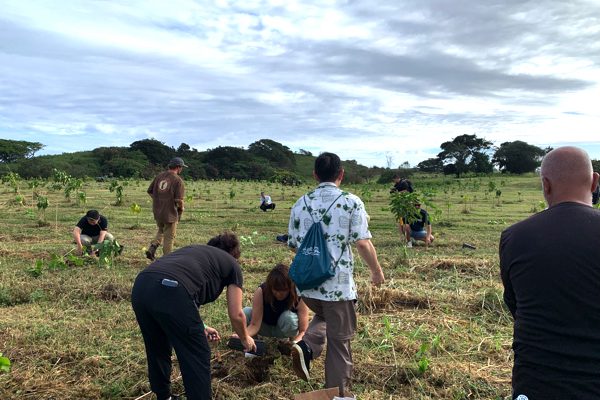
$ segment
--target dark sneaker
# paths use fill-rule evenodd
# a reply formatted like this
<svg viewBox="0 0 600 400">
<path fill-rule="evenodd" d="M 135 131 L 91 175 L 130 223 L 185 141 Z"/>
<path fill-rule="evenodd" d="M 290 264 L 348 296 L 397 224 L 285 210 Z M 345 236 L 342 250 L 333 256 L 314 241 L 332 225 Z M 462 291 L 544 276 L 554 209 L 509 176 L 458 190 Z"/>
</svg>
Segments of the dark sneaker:
<svg viewBox="0 0 600 400">
<path fill-rule="evenodd" d="M 310 362 L 312 359 L 312 351 L 305 342 L 302 340 L 293 345 L 291 351 L 292 359 L 292 363 L 293 369 L 297 376 L 306 381 L 310 379 L 309 371 L 310 369 Z"/>
<path fill-rule="evenodd" d="M 155 253 L 157 249 L 157 246 L 155 245 L 151 245 L 147 251 L 145 252 L 146 258 L 147 258 L 152 261 L 156 260 L 155 259 Z"/>
</svg>

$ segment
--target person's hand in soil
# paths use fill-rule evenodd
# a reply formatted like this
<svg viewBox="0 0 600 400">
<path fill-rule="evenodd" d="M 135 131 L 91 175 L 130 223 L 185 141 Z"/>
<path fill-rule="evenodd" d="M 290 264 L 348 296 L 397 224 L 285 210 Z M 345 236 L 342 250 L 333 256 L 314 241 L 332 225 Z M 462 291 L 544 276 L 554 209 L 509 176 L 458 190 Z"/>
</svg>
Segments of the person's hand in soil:
<svg viewBox="0 0 600 400">
<path fill-rule="evenodd" d="M 245 352 L 252 352 L 257 350 L 256 345 L 253 338 L 248 335 L 244 338 L 240 338 L 241 341 Z"/>
<path fill-rule="evenodd" d="M 212 342 L 217 341 L 218 341 L 221 339 L 219 334 L 217 330 L 213 328 L 207 326 L 206 328 L 205 326 L 205 336 L 206 334 L 208 340 Z"/>
</svg>

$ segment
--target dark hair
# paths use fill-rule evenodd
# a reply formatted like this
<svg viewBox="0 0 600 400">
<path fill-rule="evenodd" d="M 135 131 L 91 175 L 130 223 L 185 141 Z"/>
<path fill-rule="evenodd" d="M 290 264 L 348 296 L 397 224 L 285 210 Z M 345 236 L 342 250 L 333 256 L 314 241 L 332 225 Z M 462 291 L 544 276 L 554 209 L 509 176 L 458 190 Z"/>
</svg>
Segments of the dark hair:
<svg viewBox="0 0 600 400">
<path fill-rule="evenodd" d="M 298 297 L 295 284 L 289 277 L 288 272 L 289 269 L 287 265 L 283 264 L 278 264 L 268 273 L 265 284 L 265 291 L 263 294 L 266 302 L 273 308 L 275 299 L 272 292 L 274 290 L 282 291 L 285 290 L 289 290 L 288 303 L 288 309 L 291 309 L 297 305 Z"/>
<path fill-rule="evenodd" d="M 207 244 L 210 246 L 216 247 L 221 249 L 232 255 L 234 258 L 239 259 L 241 252 L 239 239 L 237 237 L 233 232 L 226 231 L 221 234 L 214 237 L 209 240 Z"/>
<path fill-rule="evenodd" d="M 96 210 L 88 210 L 86 214 L 86 218 L 94 220 L 98 220 L 100 217 L 100 215 L 98 211 Z"/>
<path fill-rule="evenodd" d="M 334 182 L 339 176 L 342 170 L 341 161 L 339 157 L 335 153 L 324 152 L 317 157 L 315 161 L 314 170 L 320 182 Z"/>
</svg>

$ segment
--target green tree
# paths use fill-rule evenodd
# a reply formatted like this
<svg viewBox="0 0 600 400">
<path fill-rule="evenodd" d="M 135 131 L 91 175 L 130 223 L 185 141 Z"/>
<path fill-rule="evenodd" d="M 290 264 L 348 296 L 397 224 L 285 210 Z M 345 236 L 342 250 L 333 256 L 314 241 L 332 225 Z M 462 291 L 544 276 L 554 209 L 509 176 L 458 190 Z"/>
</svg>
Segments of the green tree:
<svg viewBox="0 0 600 400">
<path fill-rule="evenodd" d="M 428 172 L 432 173 L 437 172 L 442 172 L 444 167 L 443 162 L 441 159 L 436 157 L 437 158 L 430 158 L 419 163 L 417 166 L 418 169 L 423 172 Z"/>
<path fill-rule="evenodd" d="M 502 143 L 493 156 L 493 162 L 497 164 L 501 171 L 511 173 L 518 174 L 535 171 L 536 168 L 540 166 L 541 161 L 546 152 L 544 149 L 534 146 L 522 141 L 514 141 L 512 142 L 506 142 Z"/>
<path fill-rule="evenodd" d="M 44 147 L 41 143 L 35 142 L 21 141 L 2 139 L 0 139 L 0 163 L 7 163 L 14 162 L 21 159 L 27 159 L 33 157 L 35 153 Z"/>
<path fill-rule="evenodd" d="M 254 156 L 262 158 L 266 160 L 271 164 L 276 167 L 287 169 L 292 169 L 296 164 L 295 156 L 289 148 L 275 141 L 268 139 L 262 139 L 249 145 L 248 152 Z"/>
<path fill-rule="evenodd" d="M 473 156 L 479 153 L 483 153 L 492 147 L 492 142 L 479 138 L 475 135 L 461 135 L 456 137 L 451 141 L 444 142 L 440 146 L 442 150 L 437 156 L 441 161 L 454 165 L 456 177 L 460 177 L 464 173 L 470 171 L 473 166 L 468 164 L 472 160 Z"/>
<path fill-rule="evenodd" d="M 471 159 L 468 165 L 468 170 L 472 172 L 488 174 L 493 172 L 493 165 L 488 155 L 482 152 L 474 152 L 471 157 Z"/>
<path fill-rule="evenodd" d="M 157 165 L 166 166 L 170 159 L 176 155 L 176 151 L 171 147 L 167 146 L 162 142 L 155 139 L 146 139 L 137 141 L 130 144 L 130 150 L 138 150 L 142 152 L 152 164 Z"/>
</svg>

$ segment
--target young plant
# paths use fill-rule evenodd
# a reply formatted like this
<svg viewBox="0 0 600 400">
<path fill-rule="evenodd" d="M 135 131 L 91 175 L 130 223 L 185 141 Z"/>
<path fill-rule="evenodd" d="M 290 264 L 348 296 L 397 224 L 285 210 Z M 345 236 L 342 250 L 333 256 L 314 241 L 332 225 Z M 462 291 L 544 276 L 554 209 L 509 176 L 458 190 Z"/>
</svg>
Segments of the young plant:
<svg viewBox="0 0 600 400">
<path fill-rule="evenodd" d="M 495 193 L 496 198 L 497 202 L 496 206 L 497 205 L 499 208 L 500 204 L 500 199 L 502 192 L 501 190 L 497 189 Z"/>
<path fill-rule="evenodd" d="M 112 192 L 110 193 L 115 192 L 116 200 L 114 204 L 115 206 L 119 206 L 123 204 L 123 187 L 118 181 L 114 180 L 111 183 L 109 187 L 109 191 Z"/>
<path fill-rule="evenodd" d="M 141 226 L 139 222 L 139 216 L 141 212 L 141 207 L 139 204 L 135 203 L 134 203 L 130 206 L 130 210 L 132 213 L 136 218 L 136 222 L 134 226 L 133 227 L 137 228 Z"/>
<path fill-rule="evenodd" d="M 14 195 L 19 193 L 19 186 L 21 179 L 21 178 L 18 173 L 13 172 L 9 172 L 8 174 L 2 177 L 3 184 L 4 183 L 9 183 L 9 185 L 13 190 Z"/>
<path fill-rule="evenodd" d="M 415 206 L 416 203 L 421 203 L 419 196 L 416 192 L 411 193 L 409 192 L 394 192 L 390 194 L 390 209 L 396 218 L 398 220 L 403 219 L 405 223 L 411 224 L 420 218 L 420 214 L 418 210 Z"/>
<path fill-rule="evenodd" d="M 3 353 L 0 352 L 0 373 L 9 373 L 11 368 L 11 363 L 8 357 L 3 356 Z"/>
<path fill-rule="evenodd" d="M 421 345 L 419 350 L 416 354 L 417 362 L 417 366 L 419 371 L 421 375 L 425 373 L 429 367 L 430 361 L 427 354 L 429 349 L 429 344 L 425 342 L 424 341 Z"/>
<path fill-rule="evenodd" d="M 104 240 L 103 242 L 95 245 L 93 247 L 94 250 L 98 250 L 98 266 L 100 267 L 104 266 L 109 268 L 114 266 L 114 257 L 121 254 L 123 248 L 115 239 L 114 241 Z"/>
<path fill-rule="evenodd" d="M 45 216 L 46 209 L 48 208 L 49 204 L 48 198 L 44 196 L 40 196 L 38 195 L 37 199 L 38 219 L 38 223 L 40 226 L 44 226 L 47 224 Z"/>
</svg>

